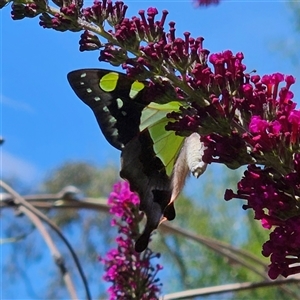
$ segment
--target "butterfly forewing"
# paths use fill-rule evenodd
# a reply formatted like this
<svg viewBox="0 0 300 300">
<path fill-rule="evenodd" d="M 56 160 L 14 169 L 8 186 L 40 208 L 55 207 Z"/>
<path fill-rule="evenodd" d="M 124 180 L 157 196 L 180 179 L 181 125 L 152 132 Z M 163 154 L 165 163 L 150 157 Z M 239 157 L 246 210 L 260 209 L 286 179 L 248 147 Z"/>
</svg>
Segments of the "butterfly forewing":
<svg viewBox="0 0 300 300">
<path fill-rule="evenodd" d="M 144 84 L 140 82 L 137 83 L 123 74 L 99 69 L 86 69 L 73 71 L 68 74 L 68 80 L 72 88 L 78 97 L 93 110 L 98 123 L 106 139 L 111 145 L 120 150 L 134 137 L 139 134 L 139 129 L 141 113 L 146 105 L 143 101 L 143 92 Z"/>
</svg>

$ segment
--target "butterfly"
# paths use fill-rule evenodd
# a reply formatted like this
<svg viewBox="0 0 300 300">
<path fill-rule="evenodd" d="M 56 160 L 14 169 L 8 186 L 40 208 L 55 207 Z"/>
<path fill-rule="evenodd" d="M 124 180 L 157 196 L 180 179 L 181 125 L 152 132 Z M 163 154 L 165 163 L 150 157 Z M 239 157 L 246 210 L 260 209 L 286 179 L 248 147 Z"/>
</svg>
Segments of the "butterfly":
<svg viewBox="0 0 300 300">
<path fill-rule="evenodd" d="M 179 111 L 186 103 L 176 98 L 176 94 L 171 85 L 166 82 L 157 85 L 152 85 L 147 81 L 134 80 L 122 73 L 101 69 L 83 69 L 70 72 L 67 76 L 69 82 L 76 95 L 87 105 L 92 109 L 101 130 L 106 139 L 112 146 L 121 151 L 121 165 L 120 176 L 128 181 L 131 189 L 139 195 L 140 201 L 139 209 L 145 213 L 147 220 L 144 230 L 135 242 L 135 250 L 140 253 L 147 248 L 152 231 L 156 229 L 163 220 L 173 220 L 175 216 L 174 201 L 182 190 L 186 178 L 190 170 L 197 177 L 205 171 L 207 165 L 202 161 L 203 145 L 200 141 L 200 137 L 196 132 L 187 138 L 176 135 L 174 131 L 166 131 L 165 127 L 170 120 L 167 116 L 168 112 Z"/>
</svg>

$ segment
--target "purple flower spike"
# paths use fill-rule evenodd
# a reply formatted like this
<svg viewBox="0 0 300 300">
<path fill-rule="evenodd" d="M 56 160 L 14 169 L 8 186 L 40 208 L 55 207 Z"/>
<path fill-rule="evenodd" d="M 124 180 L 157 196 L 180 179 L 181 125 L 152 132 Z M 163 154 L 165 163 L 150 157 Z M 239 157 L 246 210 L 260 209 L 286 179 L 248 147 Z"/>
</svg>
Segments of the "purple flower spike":
<svg viewBox="0 0 300 300">
<path fill-rule="evenodd" d="M 112 285 L 108 290 L 110 296 L 110 300 L 124 299 L 141 300 L 157 299 L 161 289 L 161 285 L 156 277 L 158 271 L 162 269 L 162 266 L 158 264 L 154 267 L 151 263 L 151 259 L 160 257 L 160 254 L 155 254 L 148 248 L 142 253 L 135 252 L 134 247 L 134 241 L 139 234 L 139 223 L 143 217 L 138 208 L 139 200 L 137 195 L 131 191 L 127 182 L 116 183 L 108 200 L 108 204 L 110 208 L 110 212 L 114 217 L 111 225 L 118 227 L 119 234 L 116 239 L 117 244 L 117 248 L 110 250 L 100 261 L 104 264 L 106 272 L 104 276 L 104 280 L 112 283 Z"/>
</svg>

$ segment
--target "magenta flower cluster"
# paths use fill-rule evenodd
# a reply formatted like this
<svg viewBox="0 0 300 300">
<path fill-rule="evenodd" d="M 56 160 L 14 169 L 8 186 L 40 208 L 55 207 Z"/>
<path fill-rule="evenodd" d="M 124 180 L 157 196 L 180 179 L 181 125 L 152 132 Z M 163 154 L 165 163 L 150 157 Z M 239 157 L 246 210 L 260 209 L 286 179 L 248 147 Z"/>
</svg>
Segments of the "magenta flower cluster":
<svg viewBox="0 0 300 300">
<path fill-rule="evenodd" d="M 267 229 L 274 229 L 270 236 L 270 240 L 264 244 L 262 254 L 267 257 L 270 256 L 271 260 L 269 267 L 269 277 L 274 280 L 280 275 L 286 277 L 300 272 L 300 219 L 299 214 L 300 208 L 299 204 L 300 188 L 300 171 L 298 167 L 284 176 L 280 176 L 273 168 L 264 168 L 254 165 L 249 165 L 247 171 L 245 171 L 243 179 L 238 184 L 238 190 L 236 194 L 231 190 L 227 190 L 225 194 L 225 199 L 228 200 L 235 198 L 245 199 L 248 203 L 243 206 L 244 209 L 253 209 L 255 213 L 255 219 L 261 220 L 262 226 Z M 299 165 L 300 158 L 298 153 L 294 159 L 295 165 Z"/>
<path fill-rule="evenodd" d="M 236 194 L 228 189 L 225 194 L 225 199 L 239 198 L 247 200 L 248 204 L 244 206 L 245 209 L 252 208 L 255 212 L 255 218 L 261 220 L 265 228 L 274 229 L 270 236 L 270 240 L 264 245 L 263 255 L 272 257 L 269 272 L 270 278 L 274 279 L 281 275 L 286 276 L 300 272 L 300 238 L 298 229 L 300 222 L 300 175 L 299 162 L 300 111 L 296 109 L 296 103 L 292 101 L 293 94 L 290 90 L 291 85 L 295 82 L 295 78 L 278 73 L 268 76 L 249 75 L 244 73 L 245 67 L 242 63 L 243 54 L 234 55 L 229 51 L 209 56 L 210 61 L 214 67 L 214 72 L 206 64 L 199 73 L 197 85 L 202 94 L 208 101 L 209 105 L 202 107 L 196 100 L 189 108 L 182 108 L 181 112 L 168 114 L 170 118 L 176 121 L 169 123 L 167 128 L 181 134 L 191 133 L 196 131 L 201 133 L 201 139 L 207 147 L 203 160 L 208 163 L 216 162 L 225 164 L 232 169 L 248 164 L 248 169 L 245 173 L 244 177 L 238 184 L 238 190 Z M 283 87 L 279 87 L 280 83 L 284 83 Z M 258 163 L 266 167 L 256 166 Z M 193 82 L 197 79 L 194 75 Z M 290 242 L 281 243 L 285 240 Z"/>
<path fill-rule="evenodd" d="M 207 63 L 197 64 L 186 81 L 198 91 L 209 103 L 204 107 L 197 98 L 190 106 L 169 114 L 170 122 L 166 129 L 175 131 L 180 135 L 188 135 L 195 131 L 201 134 L 201 139 L 207 147 L 203 160 L 208 163 L 216 162 L 224 164 L 233 169 L 248 164 L 248 169 L 245 173 L 244 177 L 238 184 L 237 194 L 228 189 L 225 194 L 225 199 L 240 198 L 249 201 L 244 207 L 254 209 L 256 219 L 260 220 L 265 228 L 274 229 L 270 236 L 270 240 L 263 246 L 263 255 L 272 257 L 269 272 L 270 278 L 274 279 L 281 275 L 286 276 L 300 272 L 300 238 L 298 229 L 300 222 L 300 170 L 299 166 L 300 152 L 299 140 L 300 134 L 300 111 L 296 109 L 296 103 L 292 101 L 294 95 L 290 90 L 291 85 L 295 83 L 295 78 L 278 73 L 268 76 L 249 75 L 243 71 L 247 68 L 242 64 L 243 56 L 240 52 L 235 55 L 230 51 L 210 55 L 208 59 L 213 66 L 212 70 Z M 285 244 L 281 241 L 290 241 Z"/>
<path fill-rule="evenodd" d="M 250 208 L 254 210 L 256 219 L 260 220 L 265 228 L 274 229 L 270 236 L 270 240 L 264 245 L 263 255 L 272 257 L 269 272 L 270 278 L 275 279 L 280 275 L 287 276 L 300 272 L 300 238 L 299 234 L 300 214 L 300 153 L 299 139 L 300 135 L 300 111 L 296 109 L 296 103 L 292 101 L 294 95 L 290 90 L 291 85 L 295 83 L 295 78 L 278 73 L 266 76 L 250 75 L 244 72 L 246 68 L 242 63 L 243 57 L 241 53 L 234 55 L 230 50 L 222 53 L 210 55 L 208 59 L 213 66 L 212 70 L 206 62 L 196 66 L 191 72 L 194 76 L 190 76 L 185 80 L 198 91 L 203 99 L 207 100 L 208 105 L 204 106 L 196 98 L 189 107 L 182 108 L 180 112 L 173 112 L 168 115 L 171 121 L 166 128 L 175 131 L 180 135 L 188 135 L 195 131 L 201 134 L 201 139 L 207 147 L 202 161 L 209 163 L 215 162 L 222 163 L 233 169 L 237 168 L 243 165 L 248 165 L 248 169 L 245 173 L 244 177 L 238 184 L 237 194 L 228 189 L 225 194 L 225 199 L 239 198 L 247 200 L 246 209 Z M 285 243 L 281 241 L 290 241 Z"/>
<path fill-rule="evenodd" d="M 262 254 L 267 257 L 270 256 L 271 258 L 271 262 L 269 270 L 269 275 L 271 279 L 274 279 L 281 275 L 285 277 L 295 274 L 300 273 L 300 261 L 299 257 L 300 247 L 300 220 L 299 216 L 295 216 L 284 221 L 276 221 L 279 223 L 272 233 L 270 235 L 270 240 L 266 242 L 263 246 Z M 270 222 L 266 219 L 267 226 L 270 226 Z M 272 221 L 271 224 L 275 224 Z"/>
<path fill-rule="evenodd" d="M 99 259 L 104 264 L 106 272 L 103 279 L 113 284 L 108 290 L 110 296 L 110 300 L 124 299 L 141 300 L 153 300 L 157 299 L 161 289 L 161 285 L 156 277 L 158 271 L 163 268 L 158 264 L 153 266 L 151 262 L 152 258 L 157 258 L 161 255 L 153 253 L 148 247 L 142 254 L 134 251 L 134 241 L 139 234 L 139 223 L 143 217 L 138 208 L 139 200 L 136 194 L 130 191 L 129 186 L 127 182 L 121 182 L 114 185 L 113 190 L 108 199 L 108 204 L 110 208 L 110 212 L 114 217 L 111 224 L 118 228 L 118 235 L 116 239 L 117 244 L 117 248 L 110 250 L 105 257 Z"/>
</svg>

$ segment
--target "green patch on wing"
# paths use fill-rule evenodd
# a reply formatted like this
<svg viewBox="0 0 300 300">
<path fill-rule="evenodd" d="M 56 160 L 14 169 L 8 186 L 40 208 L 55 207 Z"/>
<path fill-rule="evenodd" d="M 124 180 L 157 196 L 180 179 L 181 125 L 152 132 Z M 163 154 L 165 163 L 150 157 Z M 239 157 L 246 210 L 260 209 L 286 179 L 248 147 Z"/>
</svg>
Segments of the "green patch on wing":
<svg viewBox="0 0 300 300">
<path fill-rule="evenodd" d="M 173 111 L 179 111 L 179 108 L 183 105 L 179 102 L 174 101 L 164 104 L 150 103 L 142 112 L 140 128 L 140 132 L 147 128 L 153 141 L 153 147 L 156 154 L 161 160 L 165 166 L 167 175 L 171 175 L 174 164 L 177 156 L 182 146 L 184 139 L 183 137 L 175 135 L 175 132 L 171 131 L 166 131 L 165 127 L 170 120 L 165 115 Z"/>
<path fill-rule="evenodd" d="M 173 111 L 179 111 L 179 110 L 182 105 L 179 101 L 173 101 L 165 104 L 160 104 L 152 102 L 145 108 L 142 112 L 140 127 L 140 131 L 142 131 L 147 128 L 153 125 L 167 116 L 165 115 Z"/>
<path fill-rule="evenodd" d="M 115 72 L 110 72 L 106 74 L 100 79 L 99 85 L 102 90 L 106 92 L 111 92 L 115 90 L 116 88 L 119 77 L 119 74 Z"/>
<path fill-rule="evenodd" d="M 131 86 L 131 89 L 129 95 L 131 99 L 133 99 L 137 96 L 139 92 L 145 88 L 145 84 L 141 82 L 137 81 L 134 81 Z"/>
</svg>

